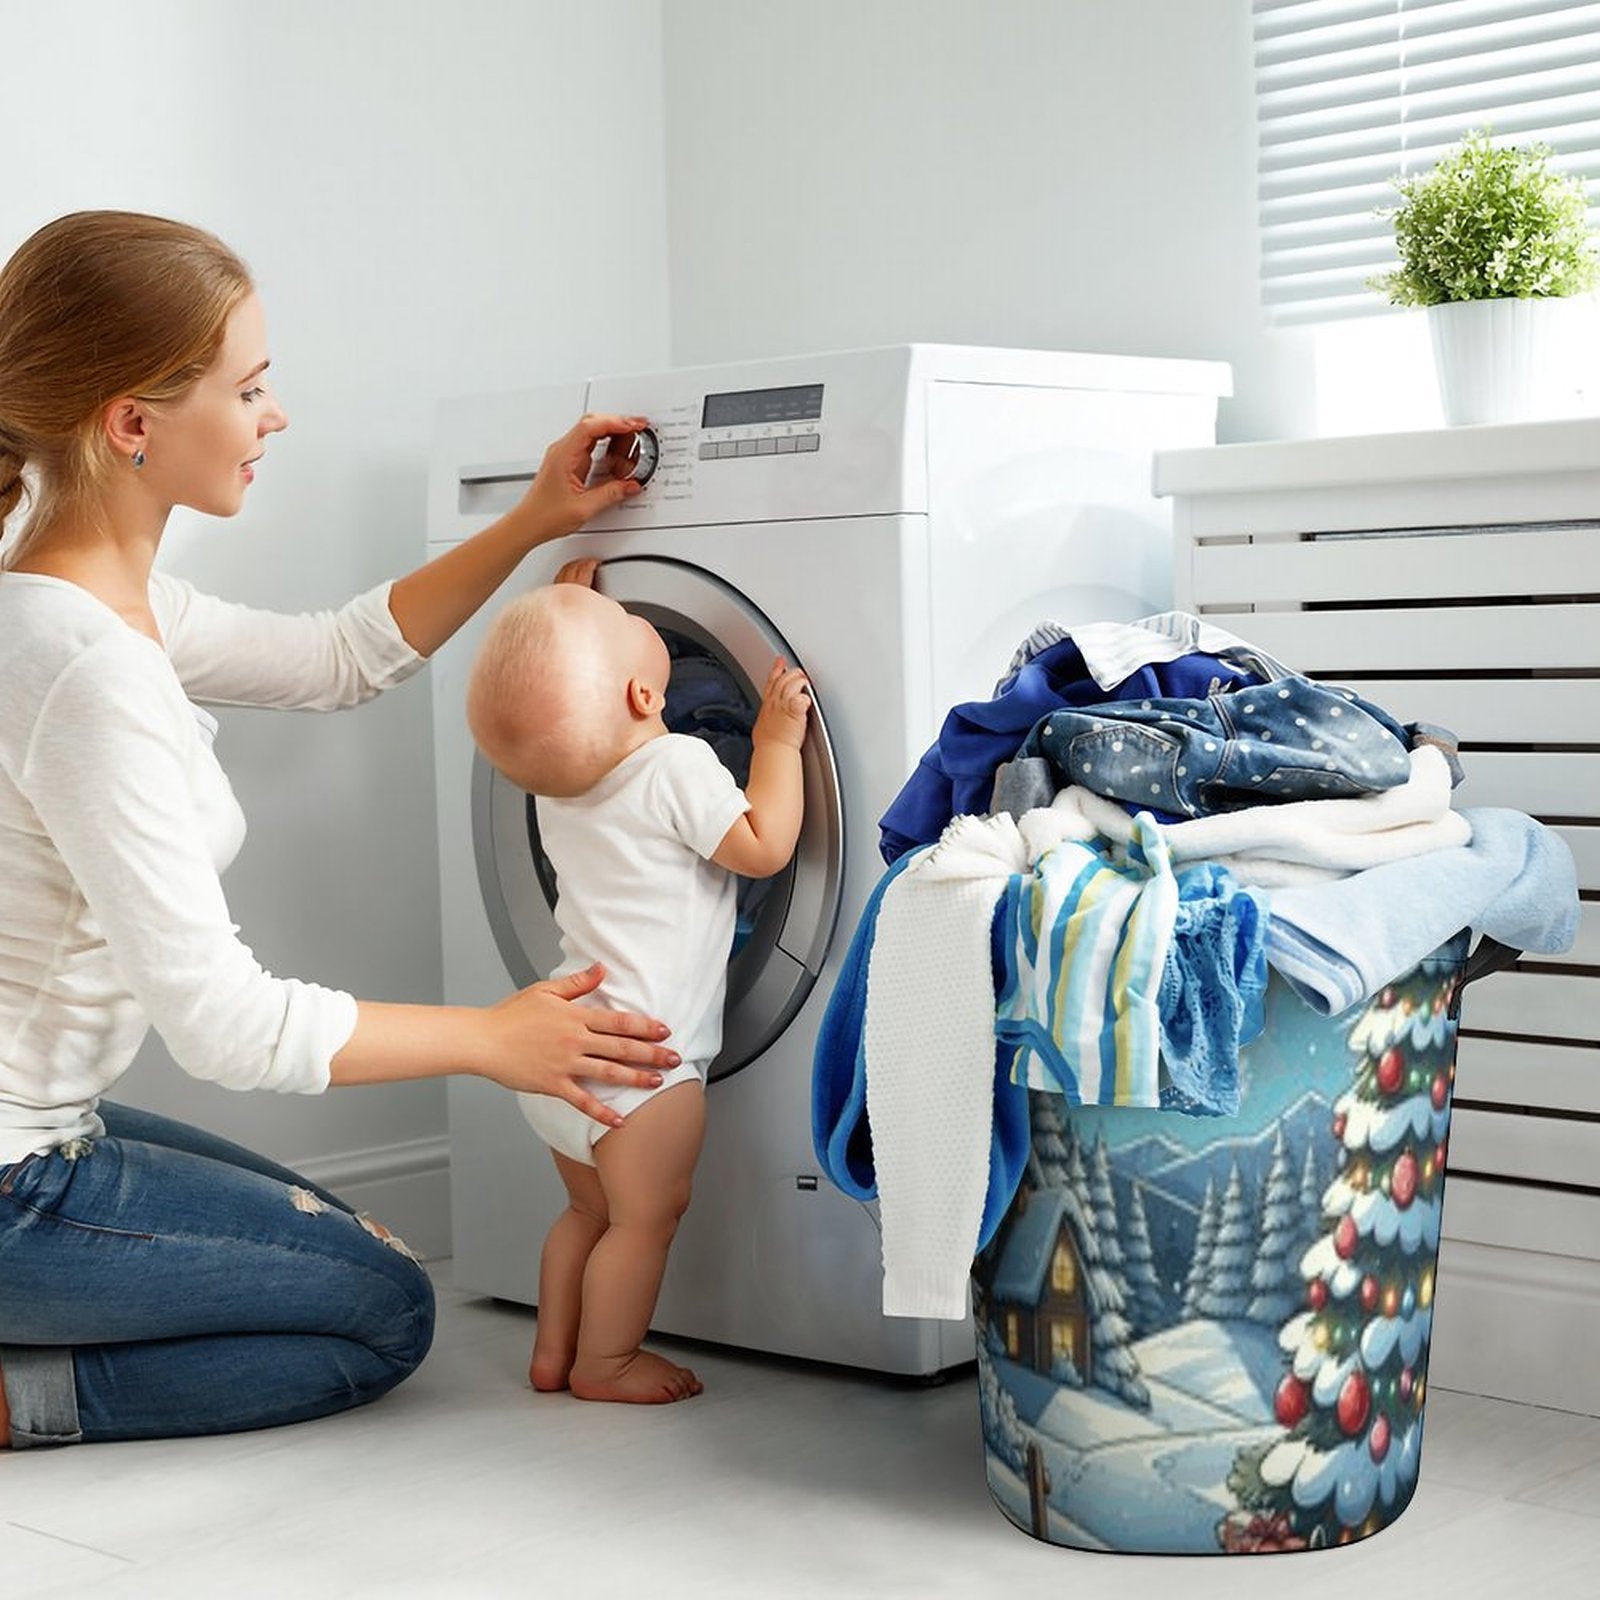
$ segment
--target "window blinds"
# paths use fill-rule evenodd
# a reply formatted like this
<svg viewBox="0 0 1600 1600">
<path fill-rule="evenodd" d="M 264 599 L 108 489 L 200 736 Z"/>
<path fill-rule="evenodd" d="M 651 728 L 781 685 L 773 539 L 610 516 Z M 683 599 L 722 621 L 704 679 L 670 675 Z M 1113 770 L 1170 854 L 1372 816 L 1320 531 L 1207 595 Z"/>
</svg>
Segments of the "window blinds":
<svg viewBox="0 0 1600 1600">
<path fill-rule="evenodd" d="M 1600 4 L 1595 0 L 1253 0 L 1262 291 L 1273 323 L 1312 322 L 1377 312 L 1387 303 L 1365 280 L 1396 265 L 1391 221 L 1375 213 L 1398 202 L 1393 176 L 1425 170 L 1471 129 L 1488 128 L 1495 143 L 1546 144 L 1554 151 L 1551 167 L 1582 179 L 1589 197 L 1591 222 L 1600 218 Z"/>
</svg>

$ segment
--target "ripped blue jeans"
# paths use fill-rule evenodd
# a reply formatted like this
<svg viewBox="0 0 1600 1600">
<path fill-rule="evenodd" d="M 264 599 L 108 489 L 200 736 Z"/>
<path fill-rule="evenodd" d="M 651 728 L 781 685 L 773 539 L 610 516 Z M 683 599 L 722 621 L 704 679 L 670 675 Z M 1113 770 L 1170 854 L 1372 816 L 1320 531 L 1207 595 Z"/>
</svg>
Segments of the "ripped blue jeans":
<svg viewBox="0 0 1600 1600">
<path fill-rule="evenodd" d="M 376 1399 L 413 1371 L 430 1347 L 435 1314 L 431 1281 L 397 1239 L 291 1171 L 207 1133 L 150 1113 L 101 1103 L 105 1135 L 0 1167 L 0 1358 L 15 1446 L 222 1433 L 309 1419 Z"/>
</svg>

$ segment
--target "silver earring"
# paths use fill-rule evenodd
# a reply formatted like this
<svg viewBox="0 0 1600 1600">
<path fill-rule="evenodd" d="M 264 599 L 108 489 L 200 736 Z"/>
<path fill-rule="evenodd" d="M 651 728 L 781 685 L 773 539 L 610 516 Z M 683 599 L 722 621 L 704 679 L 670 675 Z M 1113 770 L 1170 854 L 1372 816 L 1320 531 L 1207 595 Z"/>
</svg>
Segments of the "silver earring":
<svg viewBox="0 0 1600 1600">
<path fill-rule="evenodd" d="M 146 456 L 142 449 L 135 451 L 131 458 L 131 464 L 136 469 L 142 468 L 146 462 Z"/>
</svg>

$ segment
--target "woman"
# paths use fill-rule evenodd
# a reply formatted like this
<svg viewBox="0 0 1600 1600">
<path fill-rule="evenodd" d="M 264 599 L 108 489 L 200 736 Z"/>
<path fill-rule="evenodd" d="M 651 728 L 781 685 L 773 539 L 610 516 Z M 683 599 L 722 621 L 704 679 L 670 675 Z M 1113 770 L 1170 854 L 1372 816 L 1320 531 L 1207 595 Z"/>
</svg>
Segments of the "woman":
<svg viewBox="0 0 1600 1600">
<path fill-rule="evenodd" d="M 267 440 L 287 423 L 268 387 L 263 315 L 246 269 L 216 238 L 182 224 L 130 213 L 86 212 L 46 225 L 0 271 L 0 758 L 0 1446 L 216 1432 L 308 1418 L 376 1398 L 414 1369 L 431 1341 L 434 1302 L 424 1272 L 386 1231 L 277 1165 L 178 1123 L 102 1102 L 153 1023 L 184 1070 L 232 1086 L 298 1091 L 471 1071 L 518 1090 L 558 1095 L 603 1121 L 619 1122 L 579 1080 L 650 1086 L 677 1060 L 658 1021 L 570 1003 L 599 983 L 599 971 L 529 988 L 487 1008 L 381 1004 L 265 973 L 238 939 L 217 878 L 243 840 L 244 819 L 210 747 L 215 723 L 191 701 L 329 709 L 355 704 L 409 675 L 488 598 L 528 551 L 639 490 L 631 481 L 584 487 L 594 443 L 644 420 L 590 415 L 551 448 L 521 504 L 450 554 L 327 615 L 282 617 L 216 601 L 151 568 L 174 505 L 225 517 L 239 510 Z"/>
</svg>

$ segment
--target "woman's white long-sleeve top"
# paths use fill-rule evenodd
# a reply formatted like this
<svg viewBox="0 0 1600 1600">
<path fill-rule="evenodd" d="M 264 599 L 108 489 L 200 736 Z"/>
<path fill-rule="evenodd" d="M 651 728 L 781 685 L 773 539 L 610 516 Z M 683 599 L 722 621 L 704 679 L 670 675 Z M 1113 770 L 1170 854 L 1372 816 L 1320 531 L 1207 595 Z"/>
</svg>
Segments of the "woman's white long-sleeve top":
<svg viewBox="0 0 1600 1600">
<path fill-rule="evenodd" d="M 152 642 L 83 588 L 57 578 L 0 572 L 0 1165 L 101 1131 L 95 1103 L 127 1068 L 152 1024 L 186 1072 L 233 1087 L 315 1092 L 327 1086 L 330 1061 L 355 1028 L 356 1002 L 347 993 L 268 974 L 237 935 L 219 880 L 245 838 L 244 816 L 211 747 L 216 723 L 197 703 L 326 710 L 353 706 L 408 676 L 422 664 L 391 618 L 387 582 L 334 612 L 288 616 L 219 601 L 164 573 L 152 575 L 149 597 L 163 643 Z"/>
</svg>

